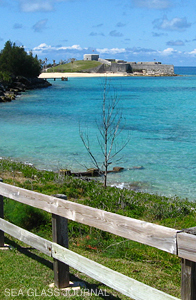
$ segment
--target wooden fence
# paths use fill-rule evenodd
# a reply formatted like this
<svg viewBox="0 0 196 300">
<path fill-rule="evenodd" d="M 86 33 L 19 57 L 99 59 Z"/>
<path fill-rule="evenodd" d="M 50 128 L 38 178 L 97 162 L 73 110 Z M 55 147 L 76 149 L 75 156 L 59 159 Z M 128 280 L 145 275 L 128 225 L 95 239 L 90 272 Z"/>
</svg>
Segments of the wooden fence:
<svg viewBox="0 0 196 300">
<path fill-rule="evenodd" d="M 93 278 L 133 299 L 142 300 L 177 300 L 177 298 L 151 287 L 106 267 L 80 255 L 68 249 L 68 240 L 67 219 L 71 220 L 103 230 L 122 237 L 154 247 L 178 256 L 182 258 L 182 271 L 181 298 L 184 300 L 196 300 L 196 243 L 195 228 L 183 231 L 178 230 L 135 219 L 123 216 L 87 206 L 50 196 L 31 191 L 0 182 L 0 246 L 4 246 L 4 232 L 16 238 L 50 256 L 54 258 L 54 276 L 55 284 L 58 288 L 67 287 L 69 284 L 69 266 Z M 25 204 L 44 210 L 52 214 L 52 218 L 53 242 L 46 240 L 5 220 L 3 214 L 3 196 Z"/>
</svg>

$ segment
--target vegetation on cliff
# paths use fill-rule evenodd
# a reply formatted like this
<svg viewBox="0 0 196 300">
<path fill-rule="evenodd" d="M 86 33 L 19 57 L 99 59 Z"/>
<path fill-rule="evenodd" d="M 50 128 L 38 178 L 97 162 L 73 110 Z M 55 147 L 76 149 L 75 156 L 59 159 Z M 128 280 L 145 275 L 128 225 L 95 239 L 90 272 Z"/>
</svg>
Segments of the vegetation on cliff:
<svg viewBox="0 0 196 300">
<path fill-rule="evenodd" d="M 19 47 L 10 41 L 7 41 L 4 48 L 0 53 L 0 102 L 5 102 L 10 101 L 15 99 L 17 95 L 23 92 L 27 89 L 30 89 L 46 87 L 50 85 L 46 80 L 41 79 L 37 78 L 41 72 L 42 66 L 40 61 L 39 61 L 37 56 L 33 57 L 33 53 L 27 53 L 23 47 Z"/>
</svg>

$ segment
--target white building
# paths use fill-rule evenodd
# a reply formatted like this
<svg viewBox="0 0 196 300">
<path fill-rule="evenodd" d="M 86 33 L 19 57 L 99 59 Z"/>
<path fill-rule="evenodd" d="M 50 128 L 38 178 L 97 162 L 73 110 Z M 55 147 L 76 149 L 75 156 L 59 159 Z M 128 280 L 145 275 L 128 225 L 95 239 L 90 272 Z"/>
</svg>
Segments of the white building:
<svg viewBox="0 0 196 300">
<path fill-rule="evenodd" d="M 84 58 L 85 62 L 87 60 L 93 61 L 91 60 L 98 61 L 99 57 L 99 55 L 97 54 L 84 54 L 83 60 Z"/>
</svg>

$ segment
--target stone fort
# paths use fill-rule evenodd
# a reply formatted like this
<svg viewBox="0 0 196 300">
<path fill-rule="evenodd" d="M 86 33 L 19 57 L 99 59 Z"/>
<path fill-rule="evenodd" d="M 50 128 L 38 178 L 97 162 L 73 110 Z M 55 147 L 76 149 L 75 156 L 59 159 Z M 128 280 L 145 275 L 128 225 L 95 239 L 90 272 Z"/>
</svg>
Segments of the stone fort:
<svg viewBox="0 0 196 300">
<path fill-rule="evenodd" d="M 129 73 L 135 75 L 157 76 L 174 76 L 174 66 L 172 65 L 163 64 L 160 62 L 155 61 L 151 62 L 128 62 L 123 60 L 113 59 L 105 59 L 99 58 L 99 54 L 85 54 L 84 56 L 84 60 L 93 60 L 98 61 L 102 64 L 101 65 L 91 70 L 88 71 L 90 72 L 94 72 L 101 73 L 110 72 L 114 73 L 119 72 Z"/>
</svg>

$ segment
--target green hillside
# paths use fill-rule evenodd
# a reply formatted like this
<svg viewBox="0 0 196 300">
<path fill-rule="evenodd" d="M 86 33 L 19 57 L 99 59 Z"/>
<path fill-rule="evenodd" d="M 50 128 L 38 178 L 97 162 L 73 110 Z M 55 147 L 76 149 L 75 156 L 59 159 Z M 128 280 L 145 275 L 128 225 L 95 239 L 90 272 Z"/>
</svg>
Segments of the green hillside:
<svg viewBox="0 0 196 300">
<path fill-rule="evenodd" d="M 65 64 L 59 65 L 48 69 L 47 72 L 82 72 L 89 69 L 98 67 L 101 63 L 97 61 L 88 61 L 79 60 Z"/>
</svg>

